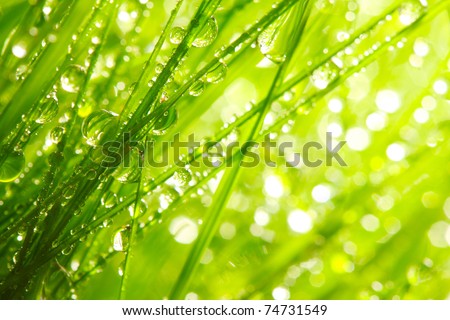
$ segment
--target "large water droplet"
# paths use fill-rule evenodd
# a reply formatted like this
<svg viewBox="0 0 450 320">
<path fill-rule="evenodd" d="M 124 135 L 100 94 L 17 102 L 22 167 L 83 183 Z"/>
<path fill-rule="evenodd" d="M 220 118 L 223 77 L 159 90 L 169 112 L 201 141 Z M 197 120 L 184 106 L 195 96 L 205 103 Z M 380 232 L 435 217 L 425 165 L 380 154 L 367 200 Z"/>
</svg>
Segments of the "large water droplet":
<svg viewBox="0 0 450 320">
<path fill-rule="evenodd" d="M 37 112 L 38 116 L 35 121 L 36 123 L 43 124 L 50 122 L 57 115 L 58 111 L 58 101 L 54 93 L 53 93 L 49 95 L 48 95 L 44 101 L 43 101 L 39 107 Z"/>
<path fill-rule="evenodd" d="M 55 144 L 59 143 L 62 139 L 63 136 L 65 132 L 65 128 L 60 126 L 56 126 L 58 127 L 53 128 L 50 134 L 50 137 L 53 143 Z"/>
<path fill-rule="evenodd" d="M 418 1 L 410 1 L 403 3 L 399 9 L 399 19 L 401 23 L 407 26 L 413 23 L 419 18 L 422 13 L 424 9 L 420 2 Z"/>
<path fill-rule="evenodd" d="M 192 176 L 191 174 L 187 169 L 181 168 L 177 170 L 174 175 L 174 179 L 175 183 L 179 186 L 187 185 L 192 178 Z"/>
<path fill-rule="evenodd" d="M 315 70 L 311 76 L 311 80 L 315 87 L 321 90 L 327 88 L 330 83 L 338 76 L 339 72 L 339 70 L 337 66 L 328 63 L 324 65 Z"/>
<path fill-rule="evenodd" d="M 83 121 L 82 128 L 82 133 L 85 139 L 86 139 L 86 143 L 92 146 L 96 146 L 99 145 L 103 138 L 108 136 L 115 129 L 116 125 L 116 119 L 117 115 L 111 112 L 106 110 L 101 110 L 103 111 L 98 111 L 91 114 Z"/>
<path fill-rule="evenodd" d="M 219 62 L 219 63 L 210 69 L 206 75 L 206 78 L 207 82 L 214 83 L 218 83 L 224 79 L 226 75 L 227 71 L 227 66 L 223 63 Z"/>
<path fill-rule="evenodd" d="M 189 94 L 193 96 L 198 96 L 202 94 L 204 90 L 205 86 L 203 81 L 201 80 L 197 80 L 197 81 L 193 83 L 191 87 L 189 89 Z"/>
<path fill-rule="evenodd" d="M 217 36 L 218 32 L 218 27 L 216 19 L 212 16 L 205 24 L 198 34 L 197 38 L 193 41 L 192 45 L 196 47 L 205 47 L 209 45 L 214 41 Z"/>
<path fill-rule="evenodd" d="M 104 207 L 108 209 L 114 207 L 117 203 L 117 195 L 114 193 L 110 191 L 106 191 L 108 192 L 104 193 L 101 199 L 101 203 Z"/>
<path fill-rule="evenodd" d="M 65 71 L 62 75 L 60 80 L 62 89 L 68 92 L 73 93 L 77 93 L 81 87 L 84 81 L 86 76 L 86 72 L 84 68 L 82 66 L 78 65 L 69 65 Z"/>
<path fill-rule="evenodd" d="M 140 176 L 141 170 L 144 164 L 143 161 L 143 156 L 138 148 L 135 147 L 128 150 L 128 153 L 124 153 L 122 162 L 118 168 L 114 171 L 113 175 L 115 179 L 122 183 L 130 183 L 137 182 Z"/>
<path fill-rule="evenodd" d="M 63 197 L 68 200 L 69 199 L 71 199 L 74 195 L 76 190 L 75 190 L 74 186 L 70 186 L 66 188 L 63 192 Z"/>
<path fill-rule="evenodd" d="M 180 44 L 185 36 L 186 32 L 182 27 L 173 27 L 170 33 L 170 42 L 177 45 L 178 44 Z"/>
<path fill-rule="evenodd" d="M 168 111 L 164 112 L 164 113 L 160 119 L 158 119 L 150 133 L 154 135 L 162 135 L 166 133 L 167 129 L 174 125 L 177 119 L 177 112 L 176 108 L 172 107 Z"/>
<path fill-rule="evenodd" d="M 19 176 L 23 169 L 25 165 L 25 158 L 22 152 L 11 152 L 6 158 L 3 163 L 0 164 L 0 182 L 9 182 L 15 180 Z"/>
<path fill-rule="evenodd" d="M 290 13 L 286 13 L 280 17 L 276 20 L 264 30 L 260 34 L 257 39 L 261 53 L 267 57 L 270 60 L 275 63 L 280 63 L 284 61 L 286 52 L 290 37 L 292 36 L 292 28 L 294 23 L 286 23 L 292 20 L 294 22 L 296 19 L 288 19 Z"/>
<path fill-rule="evenodd" d="M 113 241 L 113 249 L 116 251 L 126 251 L 129 245 L 130 236 L 130 232 L 131 230 L 130 226 L 125 226 L 117 231 L 114 236 Z"/>
<path fill-rule="evenodd" d="M 268 59 L 277 64 L 285 61 L 286 55 L 296 33 L 298 33 L 304 26 L 305 18 L 308 14 L 309 9 L 299 2 L 297 5 L 282 15 L 271 24 L 263 30 L 257 39 L 261 53 Z M 267 62 L 263 62 L 263 66 L 268 65 Z"/>
</svg>

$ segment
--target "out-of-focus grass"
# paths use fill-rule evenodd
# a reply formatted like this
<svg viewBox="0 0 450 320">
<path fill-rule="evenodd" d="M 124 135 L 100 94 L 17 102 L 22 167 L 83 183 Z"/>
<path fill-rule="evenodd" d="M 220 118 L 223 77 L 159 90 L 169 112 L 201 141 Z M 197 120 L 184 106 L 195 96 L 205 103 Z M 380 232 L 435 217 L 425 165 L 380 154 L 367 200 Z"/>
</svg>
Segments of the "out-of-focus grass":
<svg viewBox="0 0 450 320">
<path fill-rule="evenodd" d="M 450 293 L 450 221 L 449 162 L 450 78 L 449 1 L 299 1 L 200 0 L 196 1 L 47 1 L 3 1 L 0 5 L 0 214 L 0 294 L 1 298 L 106 299 L 218 298 L 272 299 L 445 299 Z M 178 132 L 185 141 L 190 133 L 203 141 L 261 141 L 268 132 L 275 142 L 293 142 L 294 148 L 281 156 L 271 155 L 277 166 L 198 168 L 193 166 L 137 167 L 140 151 L 129 141 L 155 142 L 155 154 L 169 153 L 158 143 L 172 140 Z M 348 165 L 286 166 L 307 141 L 326 143 L 326 132 L 333 132 L 334 142 L 348 141 L 339 153 Z M 132 156 L 131 168 L 102 168 L 100 147 L 108 140 L 121 142 L 123 151 Z M 326 157 L 324 148 L 313 155 L 319 159 Z M 131 133 L 130 141 L 121 139 L 124 132 Z M 200 149 L 192 156 L 202 157 Z"/>
</svg>

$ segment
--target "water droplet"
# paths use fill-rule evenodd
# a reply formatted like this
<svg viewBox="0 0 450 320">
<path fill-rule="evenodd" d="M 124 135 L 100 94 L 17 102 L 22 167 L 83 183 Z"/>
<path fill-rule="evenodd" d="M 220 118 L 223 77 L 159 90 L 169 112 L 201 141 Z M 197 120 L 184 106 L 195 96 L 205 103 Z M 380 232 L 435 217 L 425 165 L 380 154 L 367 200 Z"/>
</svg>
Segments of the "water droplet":
<svg viewBox="0 0 450 320">
<path fill-rule="evenodd" d="M 206 78 L 207 82 L 214 83 L 218 83 L 222 81 L 225 77 L 227 72 L 227 66 L 223 63 L 219 62 L 218 64 L 210 69 L 206 75 Z"/>
<path fill-rule="evenodd" d="M 321 90 L 327 88 L 331 81 L 332 82 L 338 75 L 339 71 L 337 67 L 333 65 L 332 67 L 329 63 L 328 63 L 323 66 L 322 66 L 315 70 L 311 76 L 311 80 L 315 87 Z"/>
<path fill-rule="evenodd" d="M 203 81 L 201 80 L 197 80 L 189 89 L 189 94 L 192 96 L 198 96 L 202 94 L 204 90 L 205 86 Z"/>
<path fill-rule="evenodd" d="M 35 121 L 36 123 L 43 124 L 50 122 L 57 115 L 58 111 L 58 101 L 55 94 L 53 93 L 49 94 L 46 98 L 40 105 L 37 112 L 38 117 Z"/>
<path fill-rule="evenodd" d="M 176 183 L 178 186 L 182 186 L 188 184 L 191 179 L 192 179 L 192 175 L 191 174 L 187 169 L 181 168 L 176 171 L 174 175 L 174 179 Z"/>
<path fill-rule="evenodd" d="M 170 33 L 170 42 L 177 45 L 178 44 L 180 44 L 185 36 L 186 32 L 182 27 L 173 27 Z"/>
<path fill-rule="evenodd" d="M 113 222 L 112 219 L 107 219 L 103 221 L 102 226 L 106 228 L 107 227 L 111 226 Z"/>
<path fill-rule="evenodd" d="M 74 247 L 71 246 L 64 248 L 61 253 L 64 255 L 69 255 L 71 252 L 73 248 Z"/>
<path fill-rule="evenodd" d="M 410 25 L 416 21 L 421 15 L 424 9 L 422 5 L 417 1 L 409 1 L 407 2 L 402 4 L 400 8 L 399 9 L 399 19 L 401 23 L 407 26 Z"/>
<path fill-rule="evenodd" d="M 176 108 L 172 107 L 162 115 L 162 117 L 155 123 L 154 127 L 150 132 L 151 134 L 156 135 L 162 135 L 166 133 L 167 129 L 174 125 L 177 119 L 177 112 Z"/>
<path fill-rule="evenodd" d="M 82 66 L 76 65 L 71 65 L 67 67 L 67 68 L 60 78 L 61 84 L 62 89 L 68 92 L 73 93 L 77 93 L 82 85 L 84 81 L 86 76 L 86 72 L 84 68 Z"/>
<path fill-rule="evenodd" d="M 285 56 L 290 39 L 292 36 L 293 28 L 299 26 L 295 23 L 297 19 L 288 19 L 291 13 L 289 12 L 280 17 L 265 29 L 260 34 L 257 39 L 261 53 L 267 57 L 270 60 L 275 63 L 280 63 L 285 60 Z"/>
<path fill-rule="evenodd" d="M 125 263 L 124 261 L 119 265 L 118 270 L 119 277 L 120 276 L 122 277 L 124 274 L 125 267 Z"/>
<path fill-rule="evenodd" d="M 131 230 L 130 226 L 126 226 L 116 231 L 116 232 L 113 239 L 113 249 L 116 251 L 126 251 L 128 247 L 130 238 L 130 232 Z"/>
<path fill-rule="evenodd" d="M 11 152 L 6 158 L 0 165 L 0 182 L 9 182 L 14 180 L 18 178 L 23 169 L 25 165 L 25 158 L 22 152 Z"/>
<path fill-rule="evenodd" d="M 117 203 L 117 195 L 114 193 L 109 191 L 105 193 L 104 193 L 101 199 L 101 203 L 104 207 L 108 209 L 114 207 Z"/>
<path fill-rule="evenodd" d="M 156 65 L 155 70 L 157 74 L 158 72 L 158 74 L 162 72 L 164 68 L 164 65 L 159 63 L 159 64 Z"/>
<path fill-rule="evenodd" d="M 205 24 L 201 30 L 199 32 L 197 38 L 193 41 L 192 45 L 196 47 L 205 47 L 209 45 L 214 41 L 217 36 L 218 32 L 218 27 L 216 19 L 212 16 Z"/>
<path fill-rule="evenodd" d="M 85 176 L 87 180 L 92 180 L 96 179 L 98 174 L 96 170 L 92 169 L 90 169 L 90 170 L 86 172 Z"/>
<path fill-rule="evenodd" d="M 20 65 L 16 70 L 16 79 L 17 81 L 25 79 L 26 75 L 28 71 L 28 67 L 25 65 Z"/>
<path fill-rule="evenodd" d="M 65 132 L 65 128 L 60 126 L 54 127 L 50 134 L 50 137 L 53 143 L 56 144 L 60 142 Z"/>
<path fill-rule="evenodd" d="M 103 111 L 98 111 L 91 114 L 83 121 L 82 128 L 82 133 L 88 145 L 95 146 L 99 145 L 102 139 L 107 136 L 115 129 L 116 125 L 116 119 L 117 115 L 111 112 L 106 110 L 101 110 Z"/>
<path fill-rule="evenodd" d="M 72 186 L 70 186 L 66 188 L 63 192 L 63 197 L 66 199 L 70 199 L 74 196 L 75 192 L 75 188 Z"/>
<path fill-rule="evenodd" d="M 116 180 L 122 183 L 130 183 L 137 182 L 140 176 L 141 168 L 144 166 L 140 151 L 138 147 L 129 149 L 128 153 L 124 153 L 123 161 L 118 168 L 114 171 L 113 175 Z"/>
</svg>

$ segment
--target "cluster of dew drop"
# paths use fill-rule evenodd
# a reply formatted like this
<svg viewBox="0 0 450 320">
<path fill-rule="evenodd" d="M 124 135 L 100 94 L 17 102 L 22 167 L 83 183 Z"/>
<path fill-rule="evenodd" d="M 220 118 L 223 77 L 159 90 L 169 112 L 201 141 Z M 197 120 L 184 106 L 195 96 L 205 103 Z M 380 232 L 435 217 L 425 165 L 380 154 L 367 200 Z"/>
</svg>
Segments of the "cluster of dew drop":
<svg viewBox="0 0 450 320">
<path fill-rule="evenodd" d="M 221 61 L 215 65 L 200 79 L 195 80 L 189 88 L 188 92 L 190 95 L 195 97 L 201 95 L 205 89 L 205 82 L 216 84 L 220 82 L 225 78 L 227 71 L 227 67 L 225 63 Z M 218 25 L 215 17 L 210 17 L 198 32 L 197 36 L 193 39 L 192 44 L 193 47 L 202 48 L 211 45 L 218 35 Z M 175 45 L 181 44 L 187 33 L 184 27 L 176 26 L 172 28 L 170 35 L 170 42 Z"/>
</svg>

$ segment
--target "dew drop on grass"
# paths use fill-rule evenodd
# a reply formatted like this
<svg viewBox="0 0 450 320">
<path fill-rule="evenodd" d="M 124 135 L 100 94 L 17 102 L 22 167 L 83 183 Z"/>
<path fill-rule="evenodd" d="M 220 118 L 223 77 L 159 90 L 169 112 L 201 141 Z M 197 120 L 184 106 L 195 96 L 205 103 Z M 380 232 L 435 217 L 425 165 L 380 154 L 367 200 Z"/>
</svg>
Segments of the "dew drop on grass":
<svg viewBox="0 0 450 320">
<path fill-rule="evenodd" d="M 424 9 L 422 5 L 419 1 L 415 0 L 411 1 L 408 1 L 402 4 L 400 8 L 399 9 L 399 19 L 402 24 L 407 26 L 410 25 L 416 21 L 421 15 Z"/>
<path fill-rule="evenodd" d="M 113 175 L 116 180 L 122 183 L 132 183 L 137 182 L 140 176 L 141 170 L 144 164 L 142 159 L 141 154 L 138 148 L 131 148 L 128 153 L 124 153 L 123 160 L 119 167 L 114 171 Z"/>
<path fill-rule="evenodd" d="M 14 151 L 8 155 L 4 161 L 0 165 L 0 182 L 9 182 L 14 180 L 18 178 L 24 168 L 25 164 L 25 158 L 22 152 L 18 152 Z"/>
<path fill-rule="evenodd" d="M 113 239 L 113 249 L 116 251 L 126 251 L 128 247 L 129 244 L 130 234 L 131 229 L 130 226 L 126 226 L 116 231 L 116 232 Z"/>
<path fill-rule="evenodd" d="M 167 130 L 168 129 L 173 125 L 174 125 L 178 117 L 176 108 L 173 107 L 166 111 L 165 111 L 163 115 L 156 122 L 153 129 L 150 132 L 151 134 L 159 136 L 165 134 Z"/>
<path fill-rule="evenodd" d="M 55 144 L 59 143 L 62 139 L 63 136 L 65 132 L 65 128 L 60 126 L 56 126 L 58 127 L 53 128 L 50 134 L 51 141 Z"/>
<path fill-rule="evenodd" d="M 101 110 L 103 111 L 98 111 L 91 114 L 84 119 L 81 130 L 84 137 L 88 145 L 95 146 L 99 145 L 103 138 L 113 131 L 116 126 L 116 119 L 117 115 L 111 112 L 106 110 Z"/>
<path fill-rule="evenodd" d="M 170 33 L 170 42 L 173 44 L 180 44 L 185 36 L 186 32 L 182 27 L 173 27 Z"/>
<path fill-rule="evenodd" d="M 284 61 L 285 57 L 283 53 L 276 52 L 275 48 L 280 26 L 281 24 L 278 19 L 277 21 L 269 26 L 259 35 L 257 39 L 261 53 L 274 63 L 280 63 Z"/>
<path fill-rule="evenodd" d="M 61 253 L 64 255 L 69 255 L 71 252 L 73 248 L 71 247 L 73 246 L 69 246 L 69 247 L 64 248 Z"/>
<path fill-rule="evenodd" d="M 104 207 L 108 209 L 114 207 L 117 203 L 117 195 L 114 193 L 110 191 L 106 191 L 108 192 L 104 193 L 101 199 L 101 203 Z"/>
<path fill-rule="evenodd" d="M 66 199 L 70 199 L 74 196 L 75 192 L 75 188 L 72 186 L 70 186 L 66 188 L 63 192 L 63 197 Z"/>
<path fill-rule="evenodd" d="M 311 80 L 314 86 L 319 89 L 322 90 L 328 87 L 329 84 L 338 76 L 339 70 L 335 65 L 331 65 L 328 63 L 323 66 L 322 66 L 315 70 L 311 76 Z"/>
<path fill-rule="evenodd" d="M 121 278 L 124 274 L 125 266 L 125 261 L 124 261 L 119 265 L 118 269 L 118 273 Z"/>
<path fill-rule="evenodd" d="M 69 65 L 65 71 L 62 75 L 60 79 L 62 89 L 68 92 L 73 93 L 77 93 L 81 87 L 85 79 L 86 75 L 86 69 L 79 65 Z"/>
<path fill-rule="evenodd" d="M 48 95 L 39 107 L 37 112 L 38 116 L 35 121 L 36 123 L 43 124 L 47 123 L 54 119 L 54 118 L 57 114 L 59 110 L 58 105 L 58 101 L 54 93 Z"/>
<path fill-rule="evenodd" d="M 198 35 L 192 44 L 195 47 L 205 47 L 209 45 L 214 41 L 217 36 L 218 32 L 218 27 L 216 19 L 212 16 L 205 24 L 198 34 Z"/>
<path fill-rule="evenodd" d="M 260 51 L 266 58 L 277 64 L 282 63 L 285 59 L 288 46 L 293 32 L 295 28 L 298 28 L 296 17 L 289 18 L 293 11 L 291 10 L 280 17 L 261 32 L 257 39 Z"/>
<path fill-rule="evenodd" d="M 198 96 L 202 94 L 204 90 L 205 86 L 203 81 L 201 80 L 197 80 L 197 81 L 193 83 L 191 87 L 189 89 L 189 94 L 192 96 Z"/>
<path fill-rule="evenodd" d="M 155 70 L 157 74 L 158 72 L 158 74 L 162 72 L 164 68 L 164 65 L 159 63 L 159 64 L 156 65 Z"/>
<path fill-rule="evenodd" d="M 179 186 L 183 186 L 189 183 L 189 182 L 192 178 L 192 176 L 190 172 L 187 169 L 181 168 L 175 171 L 174 177 L 175 183 Z"/>
<path fill-rule="evenodd" d="M 225 77 L 227 72 L 227 66 L 223 63 L 219 62 L 219 63 L 211 68 L 206 75 L 206 78 L 207 82 L 212 83 L 218 83 L 222 81 Z"/>
<path fill-rule="evenodd" d="M 25 65 L 20 65 L 16 70 L 16 79 L 17 81 L 22 80 L 24 80 L 26 75 L 28 71 L 28 67 Z"/>
</svg>

